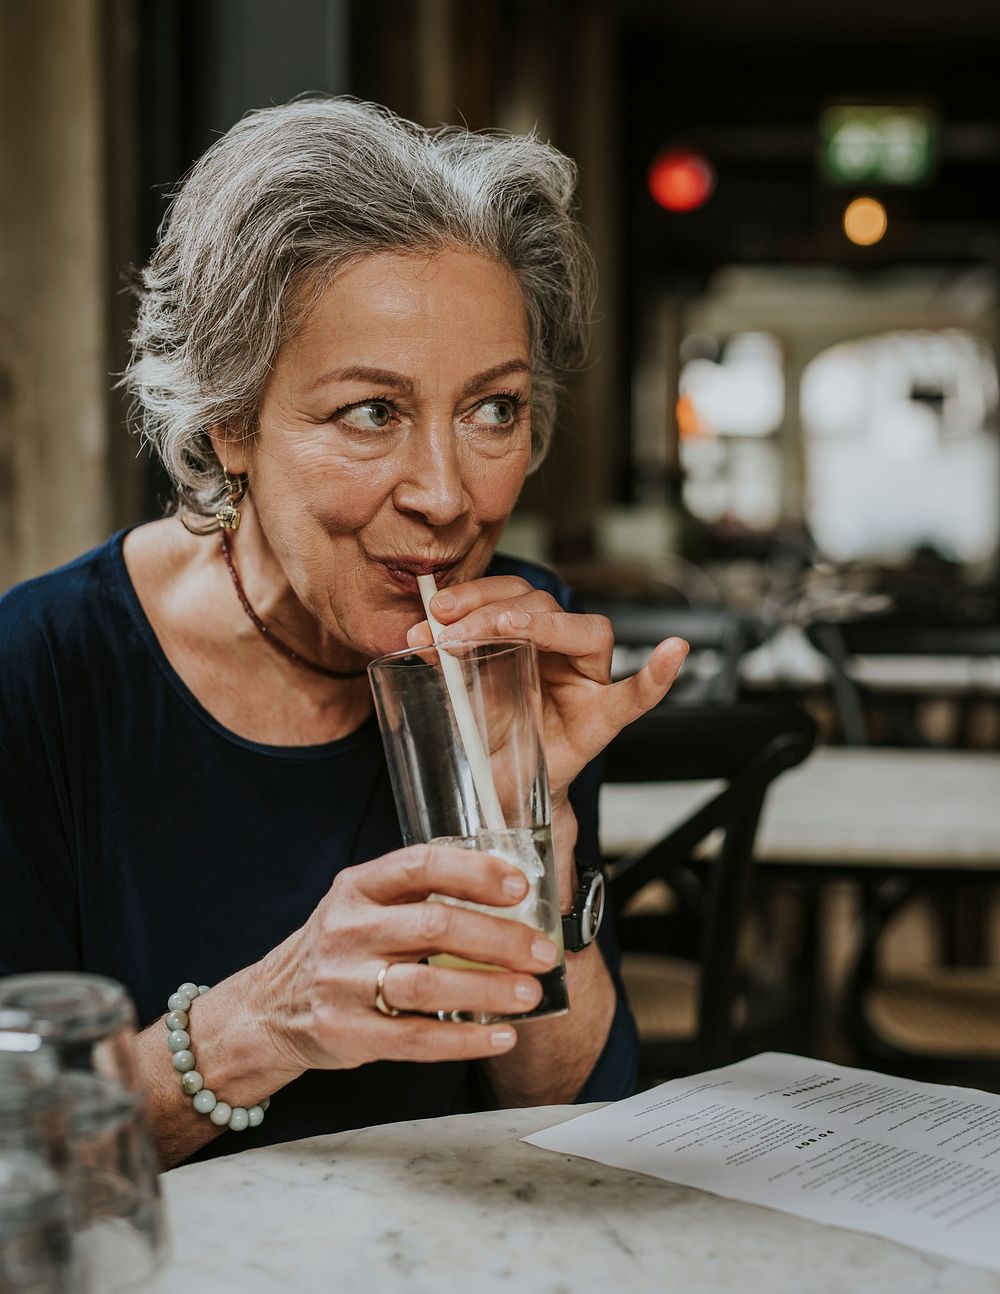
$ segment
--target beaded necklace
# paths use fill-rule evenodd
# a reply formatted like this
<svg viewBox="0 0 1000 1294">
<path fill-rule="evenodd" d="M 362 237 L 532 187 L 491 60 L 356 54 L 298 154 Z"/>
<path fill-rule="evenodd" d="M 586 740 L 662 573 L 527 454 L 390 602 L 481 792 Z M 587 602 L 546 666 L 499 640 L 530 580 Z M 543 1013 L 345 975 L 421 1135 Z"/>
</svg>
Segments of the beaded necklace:
<svg viewBox="0 0 1000 1294">
<path fill-rule="evenodd" d="M 223 529 L 220 535 L 220 546 L 241 604 L 248 617 L 269 644 L 295 663 L 325 677 L 341 680 L 348 680 L 362 677 L 367 673 L 365 669 L 354 671 L 341 671 L 329 668 L 302 656 L 286 643 L 263 622 L 252 607 L 242 586 L 232 555 L 227 531 Z"/>
</svg>

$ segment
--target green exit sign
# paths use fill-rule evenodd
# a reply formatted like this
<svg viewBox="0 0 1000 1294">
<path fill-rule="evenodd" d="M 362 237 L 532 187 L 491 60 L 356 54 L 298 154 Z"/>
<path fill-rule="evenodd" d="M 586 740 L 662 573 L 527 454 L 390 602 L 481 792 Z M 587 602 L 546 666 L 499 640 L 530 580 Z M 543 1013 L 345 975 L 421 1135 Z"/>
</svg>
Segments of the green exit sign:
<svg viewBox="0 0 1000 1294">
<path fill-rule="evenodd" d="M 916 107 L 862 106 L 830 106 L 820 117 L 820 164 L 825 178 L 838 185 L 884 184 L 909 185 L 920 183 L 928 177 L 933 169 L 936 151 L 936 121 L 930 109 Z"/>
</svg>

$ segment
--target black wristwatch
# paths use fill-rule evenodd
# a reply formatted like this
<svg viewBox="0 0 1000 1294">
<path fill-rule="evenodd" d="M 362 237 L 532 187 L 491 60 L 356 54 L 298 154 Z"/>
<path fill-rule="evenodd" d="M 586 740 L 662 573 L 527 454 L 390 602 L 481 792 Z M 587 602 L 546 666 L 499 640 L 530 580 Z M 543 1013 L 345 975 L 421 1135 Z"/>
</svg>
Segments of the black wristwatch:
<svg viewBox="0 0 1000 1294">
<path fill-rule="evenodd" d="M 564 944 L 568 952 L 580 952 L 595 939 L 601 924 L 605 905 L 605 882 L 603 872 L 597 867 L 586 865 L 578 873 L 578 887 L 574 896 L 571 912 L 561 918 Z"/>
</svg>

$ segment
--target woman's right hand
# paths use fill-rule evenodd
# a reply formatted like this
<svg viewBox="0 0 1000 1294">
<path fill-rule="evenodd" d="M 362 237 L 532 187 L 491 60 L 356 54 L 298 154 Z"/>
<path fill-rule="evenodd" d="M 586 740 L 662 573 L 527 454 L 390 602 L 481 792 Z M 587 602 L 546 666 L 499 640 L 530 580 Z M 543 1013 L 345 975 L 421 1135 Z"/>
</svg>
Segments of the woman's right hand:
<svg viewBox="0 0 1000 1294">
<path fill-rule="evenodd" d="M 427 899 L 433 893 L 495 906 L 513 906 L 527 894 L 527 881 L 518 869 L 490 855 L 452 846 L 419 844 L 342 871 L 305 925 L 259 963 L 272 1043 L 290 1068 L 351 1068 L 376 1060 L 441 1061 L 496 1057 L 515 1045 L 515 1029 L 503 1023 L 484 1025 L 438 1020 L 437 1011 L 514 1015 L 529 1011 L 539 1002 L 541 991 L 536 975 L 553 968 L 558 954 L 552 941 L 522 923 Z M 498 971 L 447 968 L 423 964 L 423 959 L 437 952 L 506 968 Z M 391 1018 L 375 1009 L 375 990 L 379 972 L 388 965 L 383 987 L 384 1001 L 402 1014 Z"/>
</svg>

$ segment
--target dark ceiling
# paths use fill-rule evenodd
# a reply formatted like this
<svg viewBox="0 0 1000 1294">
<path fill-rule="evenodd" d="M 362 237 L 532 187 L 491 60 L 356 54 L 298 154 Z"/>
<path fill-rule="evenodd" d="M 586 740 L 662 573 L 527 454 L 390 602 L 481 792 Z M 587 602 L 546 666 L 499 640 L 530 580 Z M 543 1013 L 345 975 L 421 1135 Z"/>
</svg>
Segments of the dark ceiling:
<svg viewBox="0 0 1000 1294">
<path fill-rule="evenodd" d="M 867 268 L 902 262 L 1000 260 L 1000 3 L 921 5 L 884 0 L 877 3 L 794 4 L 779 0 L 674 0 L 669 4 L 629 0 L 622 13 L 621 66 L 624 129 L 622 179 L 634 266 L 642 275 L 699 276 L 724 261 L 835 262 Z M 829 102 L 930 104 L 940 120 L 938 167 L 928 182 L 918 187 L 875 190 L 890 212 L 889 233 L 876 249 L 853 249 L 840 232 L 840 213 L 852 192 L 829 185 L 819 174 L 817 122 Z M 646 193 L 645 168 L 659 150 L 676 145 L 694 147 L 710 158 L 719 176 L 715 193 L 703 208 L 683 216 L 658 209 Z"/>
<path fill-rule="evenodd" d="M 952 0 L 944 6 L 939 0 L 616 0 L 615 9 L 627 21 L 659 26 L 666 30 L 712 36 L 727 32 L 749 37 L 756 35 L 792 39 L 811 34 L 894 39 L 904 32 L 908 39 L 923 39 L 935 45 L 948 33 L 981 39 L 987 35 L 1000 36 L 1000 8 L 995 0 Z"/>
</svg>

